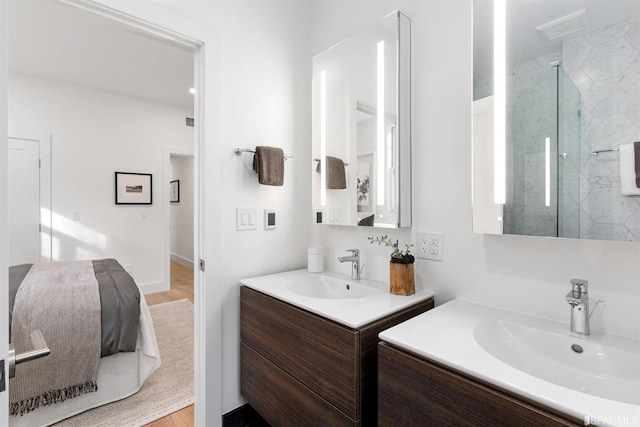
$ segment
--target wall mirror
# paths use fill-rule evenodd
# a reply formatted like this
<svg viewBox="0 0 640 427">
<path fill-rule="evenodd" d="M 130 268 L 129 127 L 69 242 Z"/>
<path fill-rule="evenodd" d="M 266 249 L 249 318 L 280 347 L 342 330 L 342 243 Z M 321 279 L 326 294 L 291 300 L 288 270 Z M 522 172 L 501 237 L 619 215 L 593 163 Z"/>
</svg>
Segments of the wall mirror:
<svg viewBox="0 0 640 427">
<path fill-rule="evenodd" d="M 410 19 L 396 10 L 381 20 L 318 55 L 313 58 L 312 107 L 312 197 L 315 223 L 393 228 L 411 226 L 411 175 L 410 152 L 411 148 L 410 107 Z"/>
<path fill-rule="evenodd" d="M 640 141 L 640 2 L 636 0 L 474 0 L 473 164 L 473 231 L 478 233 L 527 235 L 640 242 L 640 190 L 635 182 L 633 142 Z"/>
</svg>

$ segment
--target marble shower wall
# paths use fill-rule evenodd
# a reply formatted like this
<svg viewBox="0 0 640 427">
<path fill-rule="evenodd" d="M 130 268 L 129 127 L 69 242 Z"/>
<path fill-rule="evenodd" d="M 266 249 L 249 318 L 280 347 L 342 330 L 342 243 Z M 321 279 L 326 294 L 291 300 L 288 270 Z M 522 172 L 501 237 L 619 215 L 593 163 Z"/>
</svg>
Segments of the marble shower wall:
<svg viewBox="0 0 640 427">
<path fill-rule="evenodd" d="M 545 138 L 551 138 L 551 157 L 557 158 L 557 131 L 558 117 L 556 112 L 558 103 L 556 68 L 549 65 L 559 59 L 560 53 L 556 52 L 513 67 L 507 81 L 507 199 L 503 214 L 503 233 L 526 235 L 555 236 L 558 230 L 557 199 L 552 197 L 550 206 L 545 206 Z M 551 162 L 551 194 L 556 194 L 558 172 L 556 162 Z"/>
<path fill-rule="evenodd" d="M 593 157 L 592 151 L 613 148 L 640 140 L 640 16 L 563 42 L 562 55 L 562 65 L 581 93 L 580 168 L 580 238 L 640 242 L 640 196 L 621 196 L 620 188 L 619 156 L 617 152 L 603 153 Z"/>
</svg>

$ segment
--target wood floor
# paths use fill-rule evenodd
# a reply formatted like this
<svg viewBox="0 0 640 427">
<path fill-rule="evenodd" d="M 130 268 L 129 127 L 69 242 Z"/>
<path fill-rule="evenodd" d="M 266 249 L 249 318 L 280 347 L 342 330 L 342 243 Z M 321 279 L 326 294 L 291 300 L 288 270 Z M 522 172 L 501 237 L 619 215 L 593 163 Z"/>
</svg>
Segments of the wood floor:
<svg viewBox="0 0 640 427">
<path fill-rule="evenodd" d="M 168 291 L 144 295 L 148 305 L 154 305 L 186 298 L 192 302 L 194 301 L 194 274 L 193 270 L 171 260 L 171 281 L 170 290 Z M 168 416 L 155 421 L 146 425 L 149 427 L 194 427 L 194 406 L 191 405 L 183 409 Z"/>
</svg>

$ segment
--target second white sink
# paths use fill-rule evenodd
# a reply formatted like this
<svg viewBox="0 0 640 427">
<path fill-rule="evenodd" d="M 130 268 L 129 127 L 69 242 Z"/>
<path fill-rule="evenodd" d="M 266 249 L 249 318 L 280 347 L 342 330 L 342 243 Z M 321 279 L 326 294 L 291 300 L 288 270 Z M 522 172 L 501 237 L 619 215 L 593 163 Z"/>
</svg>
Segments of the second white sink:
<svg viewBox="0 0 640 427">
<path fill-rule="evenodd" d="M 594 337 L 585 339 L 575 338 L 563 331 L 536 328 L 526 325 L 509 321 L 491 319 L 479 323 L 474 329 L 474 336 L 478 344 L 486 351 L 503 362 L 531 375 L 568 388 L 596 396 L 636 405 L 640 405 L 640 348 L 623 348 Z"/>
<path fill-rule="evenodd" d="M 300 295 L 314 298 L 329 299 L 362 298 L 371 296 L 380 292 L 380 289 L 355 283 L 352 281 L 348 281 L 323 275 L 318 275 L 305 278 L 305 280 L 295 280 L 287 284 L 287 288 L 291 291 Z"/>
<path fill-rule="evenodd" d="M 617 420 L 631 424 L 640 418 L 640 340 L 592 330 L 589 336 L 577 338 L 570 335 L 569 324 L 501 309 L 460 299 L 455 299 L 380 333 L 381 339 L 406 350 L 513 393 L 586 422 L 597 420 L 597 425 L 621 425 Z"/>
</svg>

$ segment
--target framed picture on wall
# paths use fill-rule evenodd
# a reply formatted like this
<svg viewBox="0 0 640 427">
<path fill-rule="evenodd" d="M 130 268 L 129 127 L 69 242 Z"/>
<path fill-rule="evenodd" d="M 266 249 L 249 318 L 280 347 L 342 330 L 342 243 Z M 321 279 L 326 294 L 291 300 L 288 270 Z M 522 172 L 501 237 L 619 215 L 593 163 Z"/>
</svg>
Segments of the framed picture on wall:
<svg viewBox="0 0 640 427">
<path fill-rule="evenodd" d="M 169 199 L 171 203 L 176 203 L 180 201 L 180 181 L 178 180 L 177 180 L 170 181 L 169 195 Z"/>
<path fill-rule="evenodd" d="M 152 174 L 121 172 L 115 172 L 115 204 L 152 204 Z"/>
</svg>

